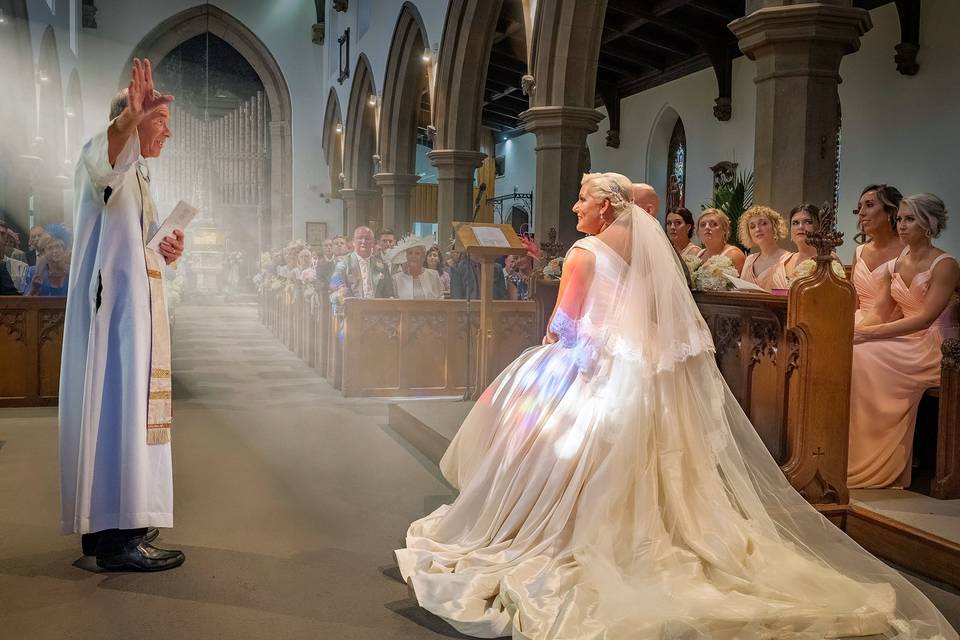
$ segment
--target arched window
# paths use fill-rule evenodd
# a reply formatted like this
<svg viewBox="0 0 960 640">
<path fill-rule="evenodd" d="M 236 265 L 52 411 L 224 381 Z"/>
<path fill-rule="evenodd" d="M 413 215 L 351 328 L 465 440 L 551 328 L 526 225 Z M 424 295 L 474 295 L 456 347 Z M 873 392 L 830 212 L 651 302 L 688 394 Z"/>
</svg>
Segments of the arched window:
<svg viewBox="0 0 960 640">
<path fill-rule="evenodd" d="M 670 140 L 668 154 L 667 187 L 666 191 L 667 197 L 667 210 L 685 206 L 685 179 L 686 157 L 687 151 L 685 133 L 682 120 L 678 118 L 674 127 Z"/>
</svg>

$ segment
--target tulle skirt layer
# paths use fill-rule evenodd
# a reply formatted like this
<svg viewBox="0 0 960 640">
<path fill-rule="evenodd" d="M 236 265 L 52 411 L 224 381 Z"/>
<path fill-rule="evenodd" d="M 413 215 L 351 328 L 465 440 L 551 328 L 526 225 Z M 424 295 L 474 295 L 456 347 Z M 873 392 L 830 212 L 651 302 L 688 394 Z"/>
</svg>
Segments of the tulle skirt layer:
<svg viewBox="0 0 960 640">
<path fill-rule="evenodd" d="M 412 586 L 421 605 L 467 635 L 537 640 L 814 638 L 870 636 L 889 638 L 957 638 L 938 612 L 904 579 L 864 551 L 809 506 L 788 484 L 724 383 L 709 351 L 694 355 L 659 373 L 630 358 L 611 358 L 601 366 L 586 366 L 577 351 L 554 345 L 528 350 L 490 386 L 464 423 L 440 465 L 446 478 L 462 491 L 456 501 L 411 524 L 404 548 L 396 552 L 401 574 Z"/>
</svg>

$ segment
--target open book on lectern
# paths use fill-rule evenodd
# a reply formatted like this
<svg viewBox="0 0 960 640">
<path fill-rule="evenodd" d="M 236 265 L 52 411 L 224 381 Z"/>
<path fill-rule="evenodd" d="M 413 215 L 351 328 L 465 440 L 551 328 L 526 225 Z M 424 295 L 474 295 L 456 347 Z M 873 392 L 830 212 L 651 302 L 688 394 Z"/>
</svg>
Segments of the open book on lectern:
<svg viewBox="0 0 960 640">
<path fill-rule="evenodd" d="M 527 253 L 527 249 L 511 225 L 507 224 L 479 223 L 454 223 L 456 240 L 456 248 L 461 251 L 465 251 L 472 256 L 480 256 L 497 257 L 505 255 L 523 255 Z"/>
</svg>

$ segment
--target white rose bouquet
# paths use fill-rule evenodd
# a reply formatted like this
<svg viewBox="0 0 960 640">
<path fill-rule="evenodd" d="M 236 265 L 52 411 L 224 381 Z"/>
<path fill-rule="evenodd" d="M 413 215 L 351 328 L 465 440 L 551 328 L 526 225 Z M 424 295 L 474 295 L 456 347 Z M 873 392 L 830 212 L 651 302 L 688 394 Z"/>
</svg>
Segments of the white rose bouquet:
<svg viewBox="0 0 960 640">
<path fill-rule="evenodd" d="M 739 277 L 739 273 L 730 258 L 722 255 L 717 255 L 708 259 L 700 265 L 692 275 L 693 284 L 696 289 L 704 291 L 724 291 L 732 289 L 733 285 L 724 274 Z"/>
<path fill-rule="evenodd" d="M 796 267 L 792 281 L 808 276 L 815 272 L 817 264 L 814 259 L 807 259 L 802 262 Z M 846 279 L 846 273 L 844 267 L 837 259 L 831 260 L 831 270 L 836 277 L 840 279 Z"/>
</svg>

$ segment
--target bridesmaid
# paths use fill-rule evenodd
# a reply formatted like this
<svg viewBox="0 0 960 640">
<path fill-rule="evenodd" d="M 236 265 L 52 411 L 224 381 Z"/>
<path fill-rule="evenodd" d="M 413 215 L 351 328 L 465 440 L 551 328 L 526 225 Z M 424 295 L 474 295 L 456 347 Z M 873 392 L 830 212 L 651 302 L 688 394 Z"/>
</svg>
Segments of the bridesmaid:
<svg viewBox="0 0 960 640">
<path fill-rule="evenodd" d="M 785 239 L 787 235 L 786 225 L 781 215 L 771 208 L 764 206 L 753 206 L 744 213 L 739 222 L 738 234 L 741 244 L 750 249 L 759 249 L 747 256 L 741 271 L 741 278 L 755 284 L 768 291 L 775 289 L 789 289 L 789 284 L 784 269 L 784 262 L 790 257 L 790 253 L 778 245 L 779 241 Z"/>
<path fill-rule="evenodd" d="M 697 222 L 697 232 L 703 244 L 703 248 L 696 255 L 705 262 L 710 258 L 719 255 L 723 255 L 731 259 L 738 273 L 742 271 L 746 257 L 742 250 L 735 246 L 728 243 L 728 239 L 730 235 L 730 219 L 721 209 L 709 208 L 702 212 Z"/>
<path fill-rule="evenodd" d="M 805 203 L 793 208 L 789 215 L 790 238 L 797 248 L 784 263 L 784 273 L 788 283 L 794 279 L 797 267 L 806 260 L 815 258 L 817 254 L 816 248 L 807 242 L 808 234 L 813 233 L 820 223 L 820 209 L 814 205 Z"/>
<path fill-rule="evenodd" d="M 682 257 L 694 256 L 698 254 L 701 248 L 691 241 L 694 228 L 694 222 L 692 214 L 689 210 L 683 207 L 678 207 L 667 212 L 665 222 L 665 229 L 667 236 L 677 253 Z"/>
<path fill-rule="evenodd" d="M 870 311 L 881 289 L 887 274 L 881 266 L 898 257 L 905 247 L 897 234 L 895 220 L 903 195 L 893 186 L 880 184 L 867 186 L 861 193 L 857 208 L 858 226 L 862 233 L 857 238 L 862 244 L 856 248 L 851 279 L 858 295 L 858 310 L 856 314 L 857 322 Z"/>
<path fill-rule="evenodd" d="M 946 226 L 947 212 L 941 199 L 931 194 L 920 194 L 902 199 L 896 219 L 898 237 L 906 246 L 899 257 L 876 268 L 882 273 L 881 288 L 869 312 L 863 315 L 855 330 L 851 395 L 848 480 L 849 488 L 908 487 L 911 479 L 912 446 L 917 408 L 925 390 L 940 383 L 942 340 L 959 335 L 957 288 L 960 283 L 960 270 L 956 258 L 933 246 L 932 242 Z"/>
</svg>

